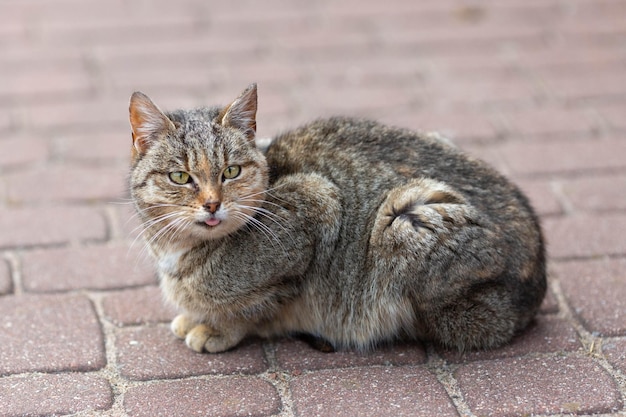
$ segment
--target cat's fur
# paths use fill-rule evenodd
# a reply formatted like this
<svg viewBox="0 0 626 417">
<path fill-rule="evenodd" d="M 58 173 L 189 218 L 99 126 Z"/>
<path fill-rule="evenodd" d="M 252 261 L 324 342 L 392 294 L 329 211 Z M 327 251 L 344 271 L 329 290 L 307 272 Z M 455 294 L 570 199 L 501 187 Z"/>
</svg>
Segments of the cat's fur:
<svg viewBox="0 0 626 417">
<path fill-rule="evenodd" d="M 163 293 L 184 312 L 173 321 L 171 330 L 195 351 L 221 352 L 237 345 L 246 335 L 270 336 L 301 332 L 326 340 L 335 348 L 369 349 L 381 342 L 404 338 L 429 340 L 458 349 L 491 348 L 507 342 L 535 316 L 546 289 L 544 244 L 538 221 L 524 195 L 506 179 L 479 160 L 473 159 L 434 135 L 425 135 L 368 121 L 337 117 L 319 120 L 276 137 L 264 155 L 255 145 L 257 91 L 253 84 L 229 106 L 163 113 L 142 93 L 133 94 L 129 108 L 133 137 L 130 189 L 143 224 L 147 243 L 157 262 Z M 177 184 L 169 177 L 172 172 L 189 173 L 190 183 Z"/>
</svg>

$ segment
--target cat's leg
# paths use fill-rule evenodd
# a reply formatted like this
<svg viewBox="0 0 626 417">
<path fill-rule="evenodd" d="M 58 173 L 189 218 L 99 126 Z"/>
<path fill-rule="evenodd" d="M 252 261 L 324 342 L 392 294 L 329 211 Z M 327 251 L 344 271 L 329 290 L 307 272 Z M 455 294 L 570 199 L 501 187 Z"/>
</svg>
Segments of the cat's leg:
<svg viewBox="0 0 626 417">
<path fill-rule="evenodd" d="M 391 190 L 378 212 L 370 239 L 370 254 L 375 261 L 373 273 L 385 279 L 388 288 L 398 288 L 397 296 L 409 299 L 414 311 L 413 329 L 404 329 L 417 337 L 433 339 L 441 344 L 461 349 L 493 347 L 510 340 L 517 326 L 517 318 L 510 292 L 504 283 L 505 263 L 501 254 L 504 246 L 488 221 L 458 193 L 442 183 L 428 179 L 417 179 L 404 186 Z"/>
<path fill-rule="evenodd" d="M 188 315 L 180 314 L 171 322 L 171 329 L 175 336 L 184 340 L 188 347 L 197 352 L 201 352 L 206 351 L 210 353 L 216 353 L 225 351 L 235 346 L 247 335 L 246 328 L 235 325 L 228 326 L 228 330 L 218 330 L 207 324 L 194 322 Z"/>
</svg>

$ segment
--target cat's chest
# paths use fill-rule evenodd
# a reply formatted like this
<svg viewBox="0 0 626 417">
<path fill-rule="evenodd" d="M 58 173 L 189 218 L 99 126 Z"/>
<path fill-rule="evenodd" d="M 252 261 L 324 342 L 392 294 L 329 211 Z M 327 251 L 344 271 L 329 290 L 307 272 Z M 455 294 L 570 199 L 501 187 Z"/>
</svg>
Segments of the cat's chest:
<svg viewBox="0 0 626 417">
<path fill-rule="evenodd" d="M 158 258 L 157 266 L 160 272 L 169 275 L 178 275 L 181 268 L 180 264 L 183 256 L 189 251 L 185 250 L 175 250 L 162 253 Z"/>
</svg>

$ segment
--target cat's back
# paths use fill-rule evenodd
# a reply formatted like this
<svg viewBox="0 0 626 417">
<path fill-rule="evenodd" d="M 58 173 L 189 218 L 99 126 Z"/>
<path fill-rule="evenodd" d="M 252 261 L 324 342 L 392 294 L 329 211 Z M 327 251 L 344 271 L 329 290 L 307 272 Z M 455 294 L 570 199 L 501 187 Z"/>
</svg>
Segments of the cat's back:
<svg viewBox="0 0 626 417">
<path fill-rule="evenodd" d="M 411 158 L 405 151 L 413 151 L 426 144 L 417 142 L 418 136 L 413 132 L 383 125 L 374 121 L 342 117 L 333 117 L 326 119 L 320 119 L 279 135 L 271 144 L 267 153 L 268 162 L 275 175 L 279 175 L 313 170 L 320 171 L 331 170 L 337 164 L 344 168 L 385 163 L 404 163 Z"/>
<path fill-rule="evenodd" d="M 386 190 L 390 187 L 400 185 L 411 179 L 425 177 L 441 181 L 455 188 L 466 191 L 470 200 L 474 192 L 501 187 L 504 194 L 515 193 L 514 187 L 501 175 L 484 163 L 468 156 L 460 150 L 438 136 L 385 125 L 374 121 L 341 117 L 318 120 L 279 135 L 268 148 L 267 158 L 272 180 L 288 174 L 316 172 L 326 176 L 342 188 L 349 187 L 353 183 L 366 184 L 370 194 Z"/>
<path fill-rule="evenodd" d="M 469 156 L 459 149 L 435 135 L 416 132 L 406 129 L 388 126 L 374 121 L 341 117 L 321 119 L 279 135 L 269 147 L 266 154 L 272 183 L 281 177 L 296 173 L 319 173 L 337 185 L 342 192 L 343 202 L 355 215 L 357 210 L 365 216 L 376 210 L 391 189 L 418 178 L 426 178 L 440 182 L 460 193 L 471 204 L 486 216 L 511 232 L 530 227 L 538 231 L 537 219 L 528 201 L 515 185 L 485 163 Z"/>
</svg>

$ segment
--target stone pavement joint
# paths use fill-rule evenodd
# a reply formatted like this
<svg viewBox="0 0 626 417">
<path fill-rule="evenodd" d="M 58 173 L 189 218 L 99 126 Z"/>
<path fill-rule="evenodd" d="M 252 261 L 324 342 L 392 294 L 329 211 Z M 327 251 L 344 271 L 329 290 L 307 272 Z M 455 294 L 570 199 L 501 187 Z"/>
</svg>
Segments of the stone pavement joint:
<svg viewBox="0 0 626 417">
<path fill-rule="evenodd" d="M 626 88 L 626 3 L 622 0 L 515 0 L 466 3 L 456 0 L 390 0 L 221 2 L 196 0 L 139 2 L 82 0 L 6 0 L 0 3 L 0 384 L 0 415 L 155 416 L 256 416 L 297 417 L 320 416 L 626 416 Z M 129 95 L 136 90 L 144 91 L 165 109 L 227 103 L 252 81 L 259 85 L 258 137 L 264 139 L 318 117 L 339 114 L 366 117 L 413 129 L 442 132 L 470 154 L 483 159 L 515 181 L 526 192 L 541 219 L 548 244 L 549 291 L 536 320 L 507 346 L 487 352 L 451 352 L 427 343 L 398 343 L 367 354 L 352 352 L 320 353 L 299 339 L 247 340 L 231 351 L 219 355 L 195 354 L 169 332 L 168 323 L 177 313 L 163 302 L 154 270 L 138 236 L 140 228 L 129 201 L 126 182 L 131 141 L 127 116 Z"/>
</svg>

